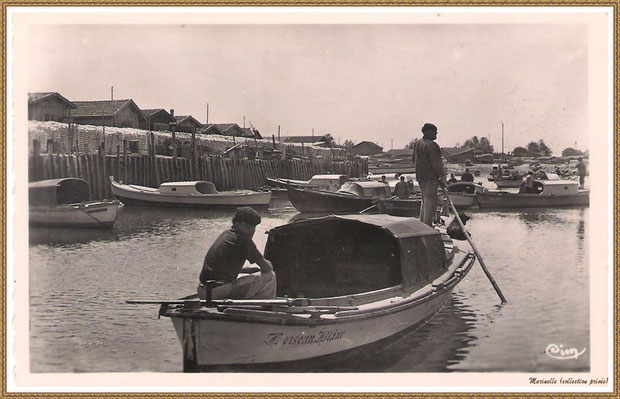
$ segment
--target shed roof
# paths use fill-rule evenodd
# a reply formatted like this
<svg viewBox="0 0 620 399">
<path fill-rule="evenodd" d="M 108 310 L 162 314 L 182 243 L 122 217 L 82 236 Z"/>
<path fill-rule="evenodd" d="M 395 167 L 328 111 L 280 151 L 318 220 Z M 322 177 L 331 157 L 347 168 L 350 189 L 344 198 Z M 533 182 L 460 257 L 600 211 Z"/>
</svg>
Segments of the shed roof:
<svg viewBox="0 0 620 399">
<path fill-rule="evenodd" d="M 67 99 L 63 96 L 56 92 L 42 92 L 38 93 L 28 93 L 28 104 L 35 104 L 50 98 L 56 97 L 61 101 L 67 104 L 68 107 L 73 109 L 77 108 L 75 104 Z"/>
<path fill-rule="evenodd" d="M 108 117 L 115 116 L 120 111 L 126 107 L 133 107 L 137 113 L 144 118 L 145 118 L 144 114 L 135 103 L 130 99 L 125 99 L 123 100 L 86 101 L 75 101 L 74 103 L 77 107 L 77 108 L 74 114 L 75 117 Z"/>
<path fill-rule="evenodd" d="M 162 108 L 158 109 L 143 109 L 141 110 L 144 115 L 149 118 L 154 116 L 158 114 L 160 114 L 164 116 L 171 122 L 173 122 L 177 120 L 165 109 L 160 109 Z"/>
<path fill-rule="evenodd" d="M 203 126 L 202 123 L 195 119 L 193 116 L 189 115 L 185 115 L 179 116 L 175 115 L 174 117 L 178 125 L 179 124 L 184 123 L 188 123 L 188 122 L 198 126 Z"/>
<path fill-rule="evenodd" d="M 367 141 L 362 141 L 359 143 L 354 145 L 353 148 L 359 147 L 360 146 L 364 144 L 370 145 L 370 146 L 375 148 L 378 149 L 383 150 L 383 148 L 377 144 L 373 142 Z"/>
</svg>

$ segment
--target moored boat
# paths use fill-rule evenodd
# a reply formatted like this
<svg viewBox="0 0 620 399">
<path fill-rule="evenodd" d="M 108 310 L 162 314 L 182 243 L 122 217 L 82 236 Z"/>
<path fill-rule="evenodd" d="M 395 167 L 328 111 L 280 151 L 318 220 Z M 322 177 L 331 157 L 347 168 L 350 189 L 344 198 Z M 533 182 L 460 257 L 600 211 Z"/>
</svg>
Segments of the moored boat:
<svg viewBox="0 0 620 399">
<path fill-rule="evenodd" d="M 346 175 L 338 174 L 321 174 L 319 175 L 314 175 L 309 181 L 280 178 L 266 178 L 267 181 L 270 187 L 274 188 L 283 189 L 290 187 L 302 189 L 307 188 L 317 189 L 331 191 L 337 191 L 342 185 L 348 179 Z"/>
<path fill-rule="evenodd" d="M 35 225 L 67 227 L 111 228 L 116 220 L 122 204 L 115 200 L 90 200 L 90 194 L 89 183 L 83 179 L 73 178 L 60 178 L 40 181 L 29 183 L 29 223 Z"/>
<path fill-rule="evenodd" d="M 448 301 L 455 286 L 467 275 L 475 260 L 473 253 L 456 248 L 449 237 L 415 219 L 378 215 L 330 216 L 321 218 L 303 219 L 270 230 L 264 256 L 271 261 L 278 278 L 277 298 L 272 300 L 161 301 L 160 315 L 171 319 L 182 347 L 185 371 L 211 370 L 223 366 L 257 366 L 264 371 L 271 365 L 289 366 L 296 363 L 325 362 L 336 361 L 373 345 L 382 343 L 399 334 L 422 326 L 435 316 Z"/>
<path fill-rule="evenodd" d="M 113 195 L 126 205 L 133 206 L 162 207 L 199 207 L 210 208 L 243 206 L 262 207 L 267 207 L 272 195 L 270 191 L 262 191 L 242 190 L 218 192 L 214 184 L 208 181 L 193 181 L 167 182 L 163 183 L 157 188 L 128 184 L 121 184 L 110 177 Z"/>
<path fill-rule="evenodd" d="M 345 182 L 339 190 L 334 192 L 325 190 L 303 189 L 288 188 L 288 193 L 289 199 L 292 204 L 299 212 L 306 213 L 356 213 L 374 205 L 376 199 L 381 198 L 387 198 L 392 195 L 388 185 L 377 181 L 369 180 L 367 181 L 351 181 Z"/>
<path fill-rule="evenodd" d="M 446 189 L 452 201 L 457 208 L 467 208 L 477 206 L 477 194 L 481 192 L 486 192 L 487 189 L 478 184 L 471 182 L 456 182 L 448 185 Z"/>
<path fill-rule="evenodd" d="M 534 180 L 534 187 L 535 193 L 515 193 L 503 191 L 489 191 L 477 193 L 477 201 L 480 208 L 516 208 L 541 207 L 589 206 L 589 190 L 580 190 L 577 182 L 570 180 Z"/>
</svg>

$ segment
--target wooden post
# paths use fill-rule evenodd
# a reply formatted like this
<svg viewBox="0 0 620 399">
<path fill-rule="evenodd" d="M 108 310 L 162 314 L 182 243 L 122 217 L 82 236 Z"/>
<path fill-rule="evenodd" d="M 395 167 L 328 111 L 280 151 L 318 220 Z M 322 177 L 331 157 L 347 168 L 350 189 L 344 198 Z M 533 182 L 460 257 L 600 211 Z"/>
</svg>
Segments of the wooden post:
<svg viewBox="0 0 620 399">
<path fill-rule="evenodd" d="M 172 167 L 173 171 L 173 181 L 177 181 L 177 155 L 176 136 L 175 132 L 176 124 L 172 122 L 171 126 L 173 153 L 173 163 Z"/>
<path fill-rule="evenodd" d="M 120 146 L 121 145 L 117 144 L 116 151 L 116 165 L 114 173 L 115 173 L 114 177 L 116 181 L 119 181 L 120 179 Z"/>
<path fill-rule="evenodd" d="M 30 181 L 34 181 L 41 180 L 40 175 L 41 177 L 41 170 L 40 172 L 41 164 L 41 158 L 40 153 L 41 149 L 40 140 L 33 140 L 33 169 L 30 174 Z"/>
<path fill-rule="evenodd" d="M 197 153 L 196 136 L 196 129 L 194 128 L 192 132 L 191 140 L 192 140 L 192 161 L 193 166 L 192 171 L 192 175 L 191 179 L 194 180 L 198 180 L 198 157 Z"/>
<path fill-rule="evenodd" d="M 128 153 L 127 155 L 128 147 L 127 149 L 128 144 L 126 139 L 124 139 L 123 142 L 123 168 L 124 170 L 122 183 L 128 184 L 129 183 L 128 178 Z"/>
</svg>

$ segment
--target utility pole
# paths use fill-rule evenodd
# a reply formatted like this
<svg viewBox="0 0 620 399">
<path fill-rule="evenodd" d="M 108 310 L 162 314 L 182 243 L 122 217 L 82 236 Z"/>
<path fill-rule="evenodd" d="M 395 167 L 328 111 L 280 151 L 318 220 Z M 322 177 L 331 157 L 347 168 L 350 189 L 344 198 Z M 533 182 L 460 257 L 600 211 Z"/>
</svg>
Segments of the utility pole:
<svg viewBox="0 0 620 399">
<path fill-rule="evenodd" d="M 206 106 L 206 124 L 210 123 L 209 122 L 209 103 L 207 103 Z"/>
<path fill-rule="evenodd" d="M 243 116 L 243 127 L 245 128 L 246 127 L 245 124 L 245 116 Z"/>
<path fill-rule="evenodd" d="M 504 126 L 503 122 L 501 123 L 502 129 L 502 157 L 504 154 Z"/>
<path fill-rule="evenodd" d="M 114 100 L 114 89 L 112 85 L 111 88 L 111 100 Z"/>
<path fill-rule="evenodd" d="M 391 150 L 393 150 L 393 137 L 391 140 Z"/>
</svg>

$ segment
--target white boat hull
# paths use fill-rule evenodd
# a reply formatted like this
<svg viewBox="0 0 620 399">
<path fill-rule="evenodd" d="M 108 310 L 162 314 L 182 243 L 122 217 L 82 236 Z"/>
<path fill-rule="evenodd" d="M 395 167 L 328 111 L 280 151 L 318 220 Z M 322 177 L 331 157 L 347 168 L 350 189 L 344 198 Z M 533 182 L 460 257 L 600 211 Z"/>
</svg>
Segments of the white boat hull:
<svg viewBox="0 0 620 399">
<path fill-rule="evenodd" d="M 292 362 L 340 358 L 346 353 L 361 350 L 366 346 L 392 337 L 404 331 L 420 327 L 432 318 L 447 303 L 454 288 L 472 267 L 475 258 L 472 254 L 460 252 L 452 268 L 440 278 L 413 292 L 392 296 L 361 306 L 357 309 L 314 317 L 306 315 L 291 315 L 268 311 L 247 310 L 234 308 L 219 312 L 212 308 L 168 310 L 165 304 L 159 314 L 170 317 L 183 348 L 184 366 L 185 371 L 209 370 L 219 366 L 248 366 L 264 364 L 288 364 Z"/>
<path fill-rule="evenodd" d="M 239 191 L 221 192 L 216 194 L 182 195 L 162 193 L 157 189 L 133 185 L 126 185 L 112 182 L 112 191 L 115 197 L 126 205 L 137 206 L 176 207 L 214 207 L 261 206 L 265 207 L 269 204 L 272 193 L 268 191 L 264 192 L 256 192 L 248 190 Z"/>
<path fill-rule="evenodd" d="M 42 206 L 29 208 L 29 223 L 37 225 L 72 227 L 82 227 L 111 228 L 117 217 L 119 210 L 122 206 L 118 201 L 90 201 L 77 204 L 59 205 L 55 207 L 44 207 Z"/>
</svg>

